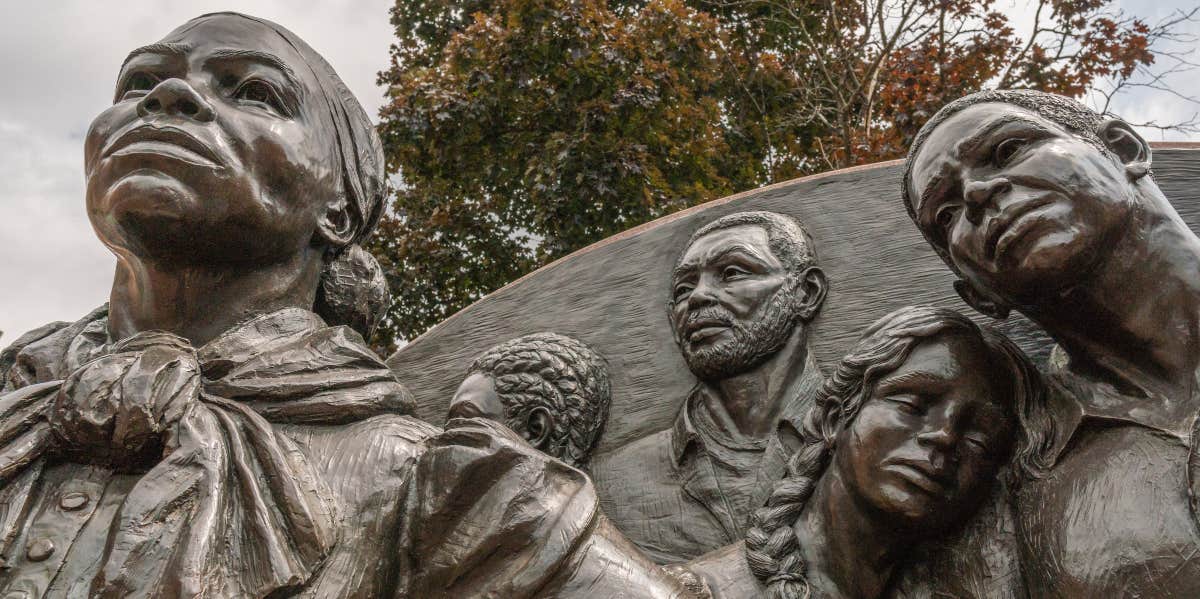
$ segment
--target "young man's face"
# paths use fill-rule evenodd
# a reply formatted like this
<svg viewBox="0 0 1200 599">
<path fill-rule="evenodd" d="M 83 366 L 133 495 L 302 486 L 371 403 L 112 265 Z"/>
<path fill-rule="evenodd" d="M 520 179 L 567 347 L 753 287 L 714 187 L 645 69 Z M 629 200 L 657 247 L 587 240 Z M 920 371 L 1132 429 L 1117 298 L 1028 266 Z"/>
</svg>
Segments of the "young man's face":
<svg viewBox="0 0 1200 599">
<path fill-rule="evenodd" d="M 963 110 L 937 127 L 912 163 L 911 193 L 918 225 L 934 245 L 944 250 L 967 282 L 1015 303 L 1031 302 L 1080 281 L 1124 232 L 1136 200 L 1136 192 L 1118 159 L 1060 126 L 1020 107 L 999 103 L 982 103 Z"/>
</svg>

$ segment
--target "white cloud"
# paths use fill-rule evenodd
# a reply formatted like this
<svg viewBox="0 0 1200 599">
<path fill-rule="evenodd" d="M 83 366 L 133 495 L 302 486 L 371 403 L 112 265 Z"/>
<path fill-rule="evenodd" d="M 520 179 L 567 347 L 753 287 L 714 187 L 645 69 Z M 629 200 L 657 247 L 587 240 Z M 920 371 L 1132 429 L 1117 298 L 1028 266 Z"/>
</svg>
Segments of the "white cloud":
<svg viewBox="0 0 1200 599">
<path fill-rule="evenodd" d="M 0 265 L 0 348 L 24 331 L 51 320 L 73 320 L 106 300 L 114 260 L 93 236 L 83 210 L 82 139 L 91 118 L 110 103 L 115 73 L 129 49 L 158 39 L 183 22 L 202 13 L 233 9 L 276 21 L 297 33 L 329 60 L 372 115 L 382 103 L 382 90 L 375 85 L 376 72 L 386 67 L 392 34 L 387 11 L 392 3 L 386 0 L 337 0 L 318 3 L 281 0 L 241 0 L 234 6 L 220 2 L 197 0 L 185 3 L 129 4 L 75 0 L 38 3 L 0 0 L 0 114 L 0 246 L 5 249 Z M 1119 100 L 1114 109 L 1133 121 L 1187 119 L 1196 107 L 1166 94 L 1140 92 Z M 1195 5 L 1190 0 L 1118 0 L 1129 12 L 1157 19 L 1174 9 Z M 1171 83 L 1185 95 L 1200 96 L 1200 72 L 1175 78 Z M 1000 0 L 999 7 L 1022 22 L 1030 21 L 1028 0 Z"/>
</svg>

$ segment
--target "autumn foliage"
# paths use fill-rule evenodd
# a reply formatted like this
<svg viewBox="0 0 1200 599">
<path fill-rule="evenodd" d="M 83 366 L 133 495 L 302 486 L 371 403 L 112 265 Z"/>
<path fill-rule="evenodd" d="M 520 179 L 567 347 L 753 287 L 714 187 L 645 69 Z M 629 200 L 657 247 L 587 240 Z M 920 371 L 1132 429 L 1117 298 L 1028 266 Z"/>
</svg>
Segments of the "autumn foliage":
<svg viewBox="0 0 1200 599">
<path fill-rule="evenodd" d="M 387 269 L 397 301 L 384 325 L 380 346 L 413 337 L 483 295 L 552 260 L 595 241 L 679 209 L 734 192 L 809 173 L 899 157 L 918 128 L 946 101 L 985 87 L 1030 87 L 1080 97 L 1104 83 L 1114 92 L 1156 61 L 1155 45 L 1172 24 L 1153 26 L 1113 10 L 1111 0 L 1031 0 L 1034 23 L 1021 28 L 998 10 L 993 0 L 465 0 L 398 1 L 391 13 L 397 36 L 389 68 L 379 75 L 389 97 L 379 123 L 394 187 L 392 207 L 372 247 Z"/>
</svg>

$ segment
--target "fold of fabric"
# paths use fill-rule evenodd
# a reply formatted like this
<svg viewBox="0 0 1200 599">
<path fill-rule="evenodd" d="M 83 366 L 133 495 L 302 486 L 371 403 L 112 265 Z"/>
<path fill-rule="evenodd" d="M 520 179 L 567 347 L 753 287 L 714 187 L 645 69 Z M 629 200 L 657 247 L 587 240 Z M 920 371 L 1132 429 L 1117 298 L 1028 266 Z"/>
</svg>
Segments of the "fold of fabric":
<svg viewBox="0 0 1200 599">
<path fill-rule="evenodd" d="M 590 537 L 599 513 L 595 494 L 587 475 L 537 451 L 500 423 L 479 419 L 462 419 L 449 422 L 445 432 L 431 440 L 418 462 L 399 545 L 406 554 L 400 571 L 406 573 L 396 596 L 429 599 L 503 598 L 514 599 L 541 597 L 544 589 L 557 584 L 556 577 L 568 576 L 581 543 Z"/>
<path fill-rule="evenodd" d="M 199 400 L 188 408 L 169 436 L 164 458 L 143 475 L 123 502 L 113 527 L 100 573 L 92 583 L 93 597 L 187 597 L 266 596 L 302 586 L 313 576 L 336 541 L 336 501 L 299 448 L 272 424 L 340 424 L 383 414 L 410 414 L 413 400 L 356 333 L 344 327 L 327 327 L 316 314 L 300 309 L 287 309 L 248 320 L 197 350 L 201 378 Z M 22 348 L 14 360 L 29 385 L 0 396 L 0 499 L 0 537 L 5 555 L 22 522 L 23 505 L 30 500 L 32 484 L 51 450 L 54 436 L 46 418 L 63 383 L 59 380 L 39 382 L 31 374 L 70 376 L 71 368 L 106 351 L 97 330 L 103 330 L 105 314 L 98 309 L 83 320 Z"/>
</svg>

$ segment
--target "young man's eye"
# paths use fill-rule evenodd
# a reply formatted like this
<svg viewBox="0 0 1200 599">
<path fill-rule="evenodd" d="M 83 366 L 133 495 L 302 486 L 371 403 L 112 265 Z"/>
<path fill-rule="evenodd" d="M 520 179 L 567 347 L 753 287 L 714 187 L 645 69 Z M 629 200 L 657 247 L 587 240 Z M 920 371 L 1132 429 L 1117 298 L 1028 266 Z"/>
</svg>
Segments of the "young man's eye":
<svg viewBox="0 0 1200 599">
<path fill-rule="evenodd" d="M 1008 138 L 996 145 L 993 151 L 993 162 L 995 166 L 1002 167 L 1008 164 L 1011 160 L 1020 150 L 1024 148 L 1028 141 L 1024 138 Z"/>
<path fill-rule="evenodd" d="M 896 407 L 900 411 L 907 414 L 918 415 L 924 411 L 920 400 L 917 396 L 910 394 L 896 394 L 887 396 L 885 399 Z"/>
<path fill-rule="evenodd" d="M 981 436 L 971 435 L 965 435 L 963 438 L 967 447 L 979 453 L 986 453 L 988 449 L 987 443 Z"/>
<path fill-rule="evenodd" d="M 948 230 L 953 223 L 956 215 L 960 207 L 956 205 L 946 205 L 938 210 L 935 216 L 935 220 L 938 228 L 944 231 Z"/>
</svg>

